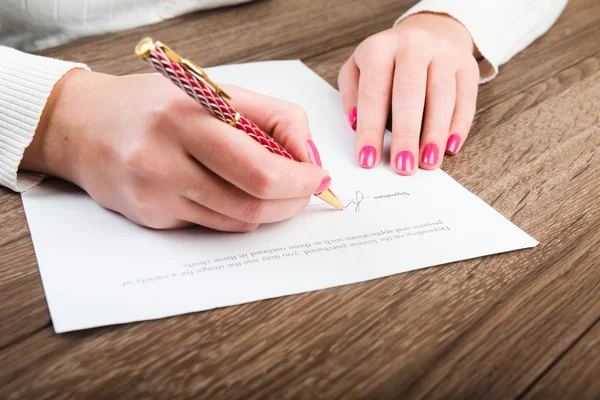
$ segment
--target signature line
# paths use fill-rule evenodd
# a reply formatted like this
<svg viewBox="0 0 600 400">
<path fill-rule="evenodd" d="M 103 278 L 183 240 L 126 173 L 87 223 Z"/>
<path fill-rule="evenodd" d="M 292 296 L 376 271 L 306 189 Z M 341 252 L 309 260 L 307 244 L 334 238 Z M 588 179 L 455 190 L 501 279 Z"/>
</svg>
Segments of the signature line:
<svg viewBox="0 0 600 400">
<path fill-rule="evenodd" d="M 342 203 L 348 203 L 344 205 L 344 210 L 350 206 L 352 204 L 356 205 L 355 206 L 355 212 L 359 212 L 360 210 L 360 205 L 363 200 L 369 197 L 365 197 L 363 193 L 361 191 L 357 191 L 356 194 L 355 198 L 349 199 L 341 200 Z M 323 204 L 312 204 L 314 205 L 309 205 L 309 207 L 326 206 Z"/>
</svg>

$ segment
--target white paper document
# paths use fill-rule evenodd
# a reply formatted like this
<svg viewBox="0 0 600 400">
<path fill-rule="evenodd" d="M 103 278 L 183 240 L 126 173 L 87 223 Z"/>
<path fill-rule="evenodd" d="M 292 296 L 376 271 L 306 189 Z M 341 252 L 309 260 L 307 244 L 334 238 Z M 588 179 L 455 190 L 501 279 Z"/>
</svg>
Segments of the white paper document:
<svg viewBox="0 0 600 400">
<path fill-rule="evenodd" d="M 99 207 L 84 191 L 60 180 L 48 180 L 22 196 L 55 332 L 60 332 L 160 318 L 355 283 L 440 264 L 535 246 L 536 241 L 442 171 L 420 171 L 412 177 L 398 176 L 385 163 L 371 170 L 360 169 L 353 159 L 354 133 L 347 124 L 338 92 L 299 61 L 282 61 L 229 66 L 207 69 L 214 81 L 238 85 L 299 104 L 308 112 L 314 140 L 320 151 L 324 166 L 333 179 L 333 190 L 346 206 L 344 211 L 337 210 L 315 197 L 302 215 L 283 222 L 261 226 L 256 232 L 241 234 L 220 233 L 199 227 L 174 231 L 156 231 L 140 227 L 117 214 Z"/>
</svg>

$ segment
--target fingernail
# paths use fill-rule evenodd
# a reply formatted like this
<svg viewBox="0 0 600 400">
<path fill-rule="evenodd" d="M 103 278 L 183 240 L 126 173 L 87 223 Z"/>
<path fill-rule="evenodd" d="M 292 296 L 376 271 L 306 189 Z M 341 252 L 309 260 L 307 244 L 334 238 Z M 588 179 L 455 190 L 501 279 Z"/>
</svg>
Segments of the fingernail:
<svg viewBox="0 0 600 400">
<path fill-rule="evenodd" d="M 414 155 L 409 151 L 405 150 L 398 153 L 396 157 L 396 167 L 398 171 L 403 172 L 411 172 L 414 168 Z"/>
<path fill-rule="evenodd" d="M 320 167 L 322 167 L 321 159 L 317 148 L 313 141 L 309 139 L 306 144 L 309 157 L 311 163 L 318 165 Z"/>
<path fill-rule="evenodd" d="M 375 165 L 376 155 L 376 148 L 373 146 L 365 146 L 360 150 L 359 155 L 359 162 L 362 167 L 370 168 L 374 166 Z"/>
<path fill-rule="evenodd" d="M 357 126 L 357 108 L 355 107 L 353 107 L 349 110 L 348 115 L 348 122 L 352 129 L 355 130 L 356 130 Z"/>
<path fill-rule="evenodd" d="M 458 151 L 459 146 L 461 142 L 461 139 L 459 135 L 455 133 L 451 134 L 447 141 L 446 150 L 451 153 L 454 154 Z"/>
<path fill-rule="evenodd" d="M 323 179 L 319 187 L 315 193 L 315 194 L 319 194 L 323 192 L 328 189 L 331 185 L 332 181 L 330 177 L 328 176 L 324 178 Z"/>
<path fill-rule="evenodd" d="M 429 143 L 424 149 L 422 157 L 422 162 L 425 164 L 432 165 L 436 165 L 438 161 L 439 150 L 437 145 L 432 143 Z"/>
</svg>

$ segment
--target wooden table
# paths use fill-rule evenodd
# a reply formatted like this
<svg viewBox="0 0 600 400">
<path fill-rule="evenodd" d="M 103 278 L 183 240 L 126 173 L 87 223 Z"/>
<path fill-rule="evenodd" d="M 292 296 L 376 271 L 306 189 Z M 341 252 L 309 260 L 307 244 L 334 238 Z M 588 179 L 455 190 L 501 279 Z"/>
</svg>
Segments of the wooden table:
<svg viewBox="0 0 600 400">
<path fill-rule="evenodd" d="M 475 125 L 462 153 L 445 161 L 444 169 L 462 184 L 541 242 L 536 248 L 420 270 L 360 284 L 160 320 L 58 335 L 54 334 L 20 197 L 0 189 L 0 398 L 257 398 L 261 397 L 386 398 L 600 398 L 600 35 L 600 1 L 572 0 L 552 30 L 501 68 L 499 78 L 481 87 Z M 155 25 L 86 40 L 41 53 L 86 63 L 95 70 L 116 75 L 150 71 L 132 52 L 134 44 L 148 33 L 207 66 L 244 61 L 299 58 L 335 86 L 338 69 L 362 39 L 391 25 L 414 1 L 400 0 L 272 0 L 182 17 Z"/>
</svg>

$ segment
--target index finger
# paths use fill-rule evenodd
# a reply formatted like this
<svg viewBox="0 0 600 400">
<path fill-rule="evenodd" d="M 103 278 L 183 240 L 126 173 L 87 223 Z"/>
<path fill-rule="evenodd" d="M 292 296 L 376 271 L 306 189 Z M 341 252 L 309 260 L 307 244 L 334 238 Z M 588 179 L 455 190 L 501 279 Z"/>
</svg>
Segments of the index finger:
<svg viewBox="0 0 600 400">
<path fill-rule="evenodd" d="M 390 101 L 393 67 L 393 59 L 385 57 L 385 53 L 370 51 L 368 55 L 357 57 L 357 64 L 360 70 L 357 108 L 358 116 L 357 121 L 356 158 L 360 166 L 364 168 L 373 168 L 378 162 L 382 152 L 384 136 Z"/>
<path fill-rule="evenodd" d="M 252 92 L 239 87 L 224 85 L 227 91 L 231 93 L 233 98 L 232 103 L 242 114 L 252 121 L 299 160 L 312 163 L 321 166 L 320 156 L 312 139 L 312 135 L 310 131 L 308 118 L 305 111 L 298 105 L 272 97 Z"/>
<path fill-rule="evenodd" d="M 306 197 L 323 190 L 323 185 L 329 185 L 331 180 L 323 169 L 314 164 L 294 161 L 270 152 L 247 134 L 209 115 L 205 112 L 200 112 L 183 123 L 180 127 L 183 145 L 186 151 L 207 168 L 244 191 L 258 198 L 265 199 L 280 199 Z"/>
</svg>

